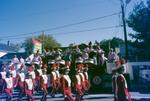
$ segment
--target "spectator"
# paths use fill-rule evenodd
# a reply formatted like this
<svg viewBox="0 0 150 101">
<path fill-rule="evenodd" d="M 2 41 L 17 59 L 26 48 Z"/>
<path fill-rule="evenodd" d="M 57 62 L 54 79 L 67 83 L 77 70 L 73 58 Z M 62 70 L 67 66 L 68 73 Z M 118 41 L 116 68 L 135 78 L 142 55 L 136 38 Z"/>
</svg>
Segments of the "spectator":
<svg viewBox="0 0 150 101">
<path fill-rule="evenodd" d="M 117 54 L 115 53 L 113 48 L 111 48 L 109 54 L 108 55 L 108 59 L 110 62 L 114 62 L 117 61 Z"/>
</svg>

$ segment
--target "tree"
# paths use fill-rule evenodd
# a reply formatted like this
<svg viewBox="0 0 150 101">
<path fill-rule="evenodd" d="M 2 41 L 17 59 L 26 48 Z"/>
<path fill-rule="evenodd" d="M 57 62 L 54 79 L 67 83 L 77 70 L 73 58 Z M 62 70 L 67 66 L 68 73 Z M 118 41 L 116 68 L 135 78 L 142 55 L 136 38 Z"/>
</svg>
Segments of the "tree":
<svg viewBox="0 0 150 101">
<path fill-rule="evenodd" d="M 137 56 L 142 59 L 149 60 L 150 60 L 149 53 L 150 55 L 150 46 L 149 48 L 150 42 L 150 0 L 147 0 L 146 5 L 142 0 L 139 4 L 135 5 L 134 9 L 133 10 L 130 14 L 127 20 L 127 22 L 128 26 L 132 28 L 135 32 L 135 33 L 128 34 L 134 39 L 132 46 L 133 45 L 135 47 L 136 51 L 133 53 Z"/>
<path fill-rule="evenodd" d="M 27 38 L 22 45 L 23 45 L 24 48 L 28 55 L 32 53 L 33 47 L 32 42 L 32 38 L 34 38 L 38 40 L 42 43 L 43 47 L 43 48 L 48 50 L 52 48 L 57 48 L 61 46 L 53 37 L 49 35 L 41 34 L 41 35 L 30 38 Z"/>
<path fill-rule="evenodd" d="M 105 39 L 100 42 L 100 46 L 107 54 L 109 52 L 109 48 L 115 48 L 119 47 L 119 46 L 124 44 L 124 41 L 122 39 L 115 37 L 114 38 L 106 40 L 107 39 Z"/>
<path fill-rule="evenodd" d="M 57 48 L 61 46 L 61 44 L 56 41 L 53 37 L 49 35 L 42 34 L 36 37 L 35 38 L 39 40 L 41 43 L 42 41 L 43 48 L 46 49 Z"/>
<path fill-rule="evenodd" d="M 33 47 L 32 42 L 32 38 L 27 38 L 26 40 L 25 38 L 24 44 L 23 42 L 22 47 L 24 47 L 25 51 L 27 54 L 28 55 L 30 55 L 32 53 Z"/>
</svg>

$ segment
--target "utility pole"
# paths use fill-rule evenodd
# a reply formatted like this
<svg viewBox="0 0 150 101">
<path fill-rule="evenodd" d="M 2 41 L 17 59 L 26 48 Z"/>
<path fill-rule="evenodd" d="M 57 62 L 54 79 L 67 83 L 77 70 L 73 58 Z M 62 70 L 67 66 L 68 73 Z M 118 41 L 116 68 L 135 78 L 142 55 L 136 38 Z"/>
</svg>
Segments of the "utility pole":
<svg viewBox="0 0 150 101">
<path fill-rule="evenodd" d="M 128 46 L 127 37 L 126 24 L 125 17 L 124 4 L 123 0 L 120 0 L 121 4 L 121 6 L 122 18 L 123 26 L 124 34 L 125 48 L 125 58 L 127 62 L 128 59 Z"/>
</svg>

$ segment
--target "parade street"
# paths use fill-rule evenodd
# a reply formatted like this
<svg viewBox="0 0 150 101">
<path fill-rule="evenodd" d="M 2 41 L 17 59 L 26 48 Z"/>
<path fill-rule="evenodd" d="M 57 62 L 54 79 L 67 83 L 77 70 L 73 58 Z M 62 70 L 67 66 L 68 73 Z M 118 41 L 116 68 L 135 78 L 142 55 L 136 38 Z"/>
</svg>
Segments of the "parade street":
<svg viewBox="0 0 150 101">
<path fill-rule="evenodd" d="M 0 0 L 0 101 L 150 101 L 150 25 L 150 0 Z"/>
<path fill-rule="evenodd" d="M 84 99 L 83 101 L 113 101 L 113 94 L 88 94 L 90 95 L 86 95 L 85 94 Z M 148 94 L 146 94 L 138 92 L 130 92 L 132 97 L 132 101 L 150 101 L 150 93 Z M 64 101 L 64 99 L 62 95 L 61 94 L 57 94 L 55 98 L 50 98 L 52 97 L 48 95 L 47 97 L 47 101 Z M 18 93 L 16 90 L 14 94 L 13 92 L 13 97 L 12 101 L 16 101 L 18 98 Z M 40 94 L 35 94 L 35 101 L 41 101 L 41 99 L 42 95 Z M 5 101 L 6 97 L 6 96 L 7 95 L 3 94 L 1 95 L 0 96 L 0 101 Z M 23 97 L 23 101 L 26 101 L 27 100 L 26 97 Z"/>
</svg>

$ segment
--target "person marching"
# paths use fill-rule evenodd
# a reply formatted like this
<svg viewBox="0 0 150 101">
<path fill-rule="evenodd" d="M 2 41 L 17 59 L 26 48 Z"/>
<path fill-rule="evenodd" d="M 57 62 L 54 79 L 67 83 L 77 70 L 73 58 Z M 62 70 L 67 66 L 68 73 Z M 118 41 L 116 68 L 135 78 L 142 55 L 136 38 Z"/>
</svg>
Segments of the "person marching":
<svg viewBox="0 0 150 101">
<path fill-rule="evenodd" d="M 25 93 L 27 96 L 27 100 L 30 101 L 31 98 L 31 101 L 34 101 L 33 90 L 34 92 L 34 84 L 32 79 L 32 75 L 29 73 L 28 72 L 27 77 L 25 80 Z"/>
<path fill-rule="evenodd" d="M 59 70 L 60 68 L 60 64 L 58 62 L 56 66 L 56 72 L 55 70 L 56 76 L 56 91 L 58 91 L 60 87 L 60 74 Z"/>
<path fill-rule="evenodd" d="M 72 95 L 71 86 L 71 80 L 68 74 L 69 74 L 70 69 L 68 68 L 64 68 L 64 73 L 61 79 L 61 83 L 62 91 L 64 97 L 64 101 L 74 101 L 74 99 Z"/>
<path fill-rule="evenodd" d="M 50 95 L 53 97 L 55 97 L 56 89 L 57 76 L 56 75 L 56 64 L 54 64 L 56 63 L 52 64 L 52 70 L 50 76 L 50 83 L 52 86 L 52 90 Z"/>
<path fill-rule="evenodd" d="M 83 69 L 84 65 L 83 64 L 79 64 L 81 65 L 80 69 L 81 67 L 79 75 L 81 79 L 82 91 L 84 95 L 86 90 L 85 83 L 85 77 L 83 73 Z M 83 95 L 82 96 L 83 98 Z"/>
<path fill-rule="evenodd" d="M 6 92 L 7 97 L 6 101 L 11 101 L 13 92 L 13 80 L 12 73 L 8 72 L 7 74 L 7 78 L 5 78 L 4 89 L 5 94 Z"/>
<path fill-rule="evenodd" d="M 15 87 L 16 77 L 17 75 L 14 64 L 12 64 L 9 69 L 11 69 L 8 71 L 12 74 L 13 82 L 13 87 Z"/>
<path fill-rule="evenodd" d="M 77 65 L 75 79 L 75 87 L 76 93 L 76 97 L 75 101 L 81 101 L 81 97 L 83 96 L 82 88 L 80 75 L 79 75 L 81 67 L 80 65 L 81 64 Z"/>
<path fill-rule="evenodd" d="M 48 78 L 46 74 L 47 71 L 44 67 L 43 72 L 43 74 L 41 76 L 41 84 L 40 82 L 43 93 L 43 95 L 41 101 L 46 101 L 46 98 L 48 93 L 47 89 L 48 85 Z"/>
<path fill-rule="evenodd" d="M 23 94 L 25 93 L 24 90 L 24 86 L 25 82 L 24 84 L 25 79 L 25 75 L 22 69 L 20 69 L 20 72 L 18 74 L 16 78 L 16 82 L 15 86 L 19 86 L 20 92 L 19 93 L 18 100 L 21 101 L 22 99 Z"/>
<path fill-rule="evenodd" d="M 35 80 L 36 76 L 34 70 L 33 71 L 34 65 L 33 65 L 28 68 L 28 72 L 31 76 L 31 78 L 33 82 L 34 90 L 36 86 Z"/>
<path fill-rule="evenodd" d="M 85 93 L 88 94 L 88 90 L 90 89 L 90 84 L 88 74 L 88 64 L 85 64 L 84 71 L 83 69 L 83 73 L 85 80 Z"/>
<path fill-rule="evenodd" d="M 114 101 L 118 101 L 117 98 L 117 78 L 118 74 L 116 68 L 112 70 L 113 75 L 112 78 L 112 91 L 114 94 Z"/>
<path fill-rule="evenodd" d="M 117 101 L 131 101 L 131 97 L 128 91 L 128 88 L 126 80 L 123 74 L 124 72 L 124 68 L 122 65 L 121 67 L 117 69 L 118 74 L 119 73 L 117 77 Z"/>
<path fill-rule="evenodd" d="M 2 70 L 0 73 L 0 93 L 2 94 L 3 93 L 3 89 L 4 83 L 6 76 L 6 69 L 3 65 Z"/>
<path fill-rule="evenodd" d="M 36 91 L 39 92 L 40 88 L 40 79 L 42 74 L 42 70 L 40 66 L 38 66 L 36 72 L 35 71 L 36 77 L 35 76 L 36 82 Z M 44 68 L 44 67 L 43 66 L 43 68 Z"/>
</svg>

